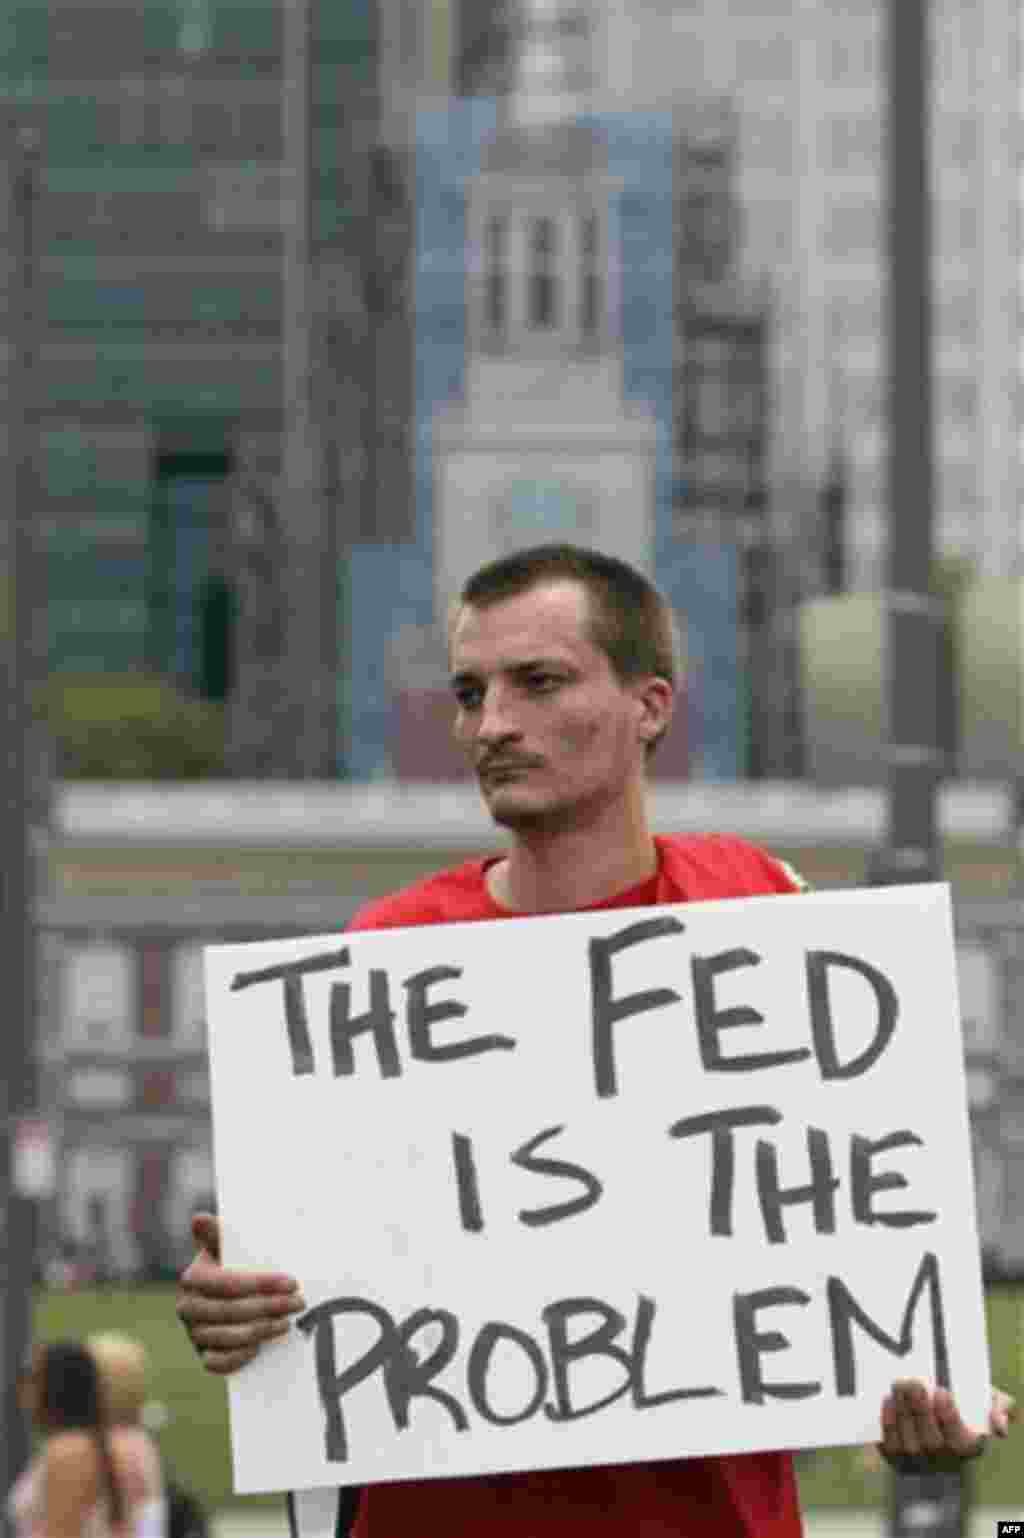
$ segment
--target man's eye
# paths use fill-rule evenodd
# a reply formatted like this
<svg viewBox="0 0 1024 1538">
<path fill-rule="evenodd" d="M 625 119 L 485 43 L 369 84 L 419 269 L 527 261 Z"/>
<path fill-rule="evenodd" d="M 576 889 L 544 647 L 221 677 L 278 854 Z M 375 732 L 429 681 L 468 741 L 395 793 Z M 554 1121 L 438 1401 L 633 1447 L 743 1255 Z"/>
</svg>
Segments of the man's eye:
<svg viewBox="0 0 1024 1538">
<path fill-rule="evenodd" d="M 482 691 L 476 686 L 463 685 L 454 689 L 455 698 L 460 708 L 465 709 L 474 709 L 479 707 L 482 697 Z"/>
<path fill-rule="evenodd" d="M 530 691 L 543 693 L 550 692 L 559 686 L 561 679 L 556 675 L 545 673 L 538 673 L 527 676 L 527 686 Z"/>
</svg>

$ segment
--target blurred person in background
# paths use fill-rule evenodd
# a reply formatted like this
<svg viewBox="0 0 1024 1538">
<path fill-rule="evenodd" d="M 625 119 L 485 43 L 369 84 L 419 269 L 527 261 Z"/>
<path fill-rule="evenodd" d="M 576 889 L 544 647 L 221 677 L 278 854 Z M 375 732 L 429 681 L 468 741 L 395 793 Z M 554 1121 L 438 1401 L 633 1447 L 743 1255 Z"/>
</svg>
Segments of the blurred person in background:
<svg viewBox="0 0 1024 1538">
<path fill-rule="evenodd" d="M 518 552 L 484 566 L 469 578 L 450 614 L 449 629 L 455 735 L 473 767 L 489 814 L 511 837 L 505 852 L 439 873 L 361 909 L 348 927 L 355 931 L 800 892 L 805 885 L 787 865 L 741 839 L 723 835 L 655 835 L 650 826 L 645 765 L 671 722 L 679 671 L 672 610 L 641 572 L 590 549 L 549 544 Z M 680 1532 L 691 1538 L 797 1538 L 803 1530 L 792 1458 L 783 1451 L 564 1470 L 385 1483 L 346 1492 L 335 1531 L 344 1532 L 354 1513 L 355 1538 L 503 1538 L 635 1538 Z M 199 1214 L 191 1226 L 200 1251 L 182 1277 L 177 1311 L 208 1371 L 231 1374 L 289 1329 L 288 1316 L 304 1307 L 297 1281 L 283 1274 L 229 1269 L 221 1265 L 219 1221 Z M 880 1450 L 897 1467 L 956 1468 L 982 1451 L 990 1434 L 1006 1436 L 1013 1402 L 996 1390 L 986 1427 L 967 1426 L 949 1392 L 908 1378 L 895 1383 L 880 1410 Z"/>
<path fill-rule="evenodd" d="M 148 1401 L 149 1360 L 145 1348 L 137 1339 L 114 1332 L 104 1332 L 87 1337 L 86 1345 L 98 1364 L 103 1390 L 104 1407 L 110 1425 L 136 1428 L 149 1436 L 162 1408 Z M 166 1460 L 161 1457 L 164 1488 L 167 1509 L 166 1538 L 208 1538 L 208 1523 L 202 1503 L 167 1467 Z"/>
<path fill-rule="evenodd" d="M 20 1401 L 43 1440 L 41 1448 L 12 1487 L 7 1508 L 17 1538 L 166 1538 L 165 1503 L 159 1458 L 151 1439 L 141 1428 L 109 1424 L 99 1366 L 89 1349 L 75 1341 L 35 1345 L 19 1386 Z"/>
</svg>

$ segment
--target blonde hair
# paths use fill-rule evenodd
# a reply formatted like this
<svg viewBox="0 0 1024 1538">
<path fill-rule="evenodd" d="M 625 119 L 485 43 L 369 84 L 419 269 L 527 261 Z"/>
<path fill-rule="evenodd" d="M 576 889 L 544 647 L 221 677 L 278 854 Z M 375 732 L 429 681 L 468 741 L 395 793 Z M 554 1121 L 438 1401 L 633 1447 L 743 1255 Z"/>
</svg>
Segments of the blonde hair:
<svg viewBox="0 0 1024 1538">
<path fill-rule="evenodd" d="M 139 1423 L 146 1400 L 148 1368 L 148 1355 L 141 1343 L 130 1337 L 112 1332 L 103 1332 L 87 1337 L 86 1346 L 96 1362 L 101 1382 L 106 1417 L 111 1424 Z"/>
</svg>

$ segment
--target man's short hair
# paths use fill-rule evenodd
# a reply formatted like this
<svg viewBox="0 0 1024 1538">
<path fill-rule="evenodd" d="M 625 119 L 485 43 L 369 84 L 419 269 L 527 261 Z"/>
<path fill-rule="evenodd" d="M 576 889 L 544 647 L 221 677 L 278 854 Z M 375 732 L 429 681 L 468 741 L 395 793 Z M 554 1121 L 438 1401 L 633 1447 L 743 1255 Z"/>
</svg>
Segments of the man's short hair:
<svg viewBox="0 0 1024 1538">
<path fill-rule="evenodd" d="M 650 674 L 677 685 L 681 669 L 680 642 L 675 617 L 666 599 L 642 573 L 620 560 L 589 548 L 554 542 L 517 551 L 484 565 L 468 578 L 452 608 L 453 621 L 462 605 L 483 608 L 550 582 L 573 581 L 584 587 L 589 600 L 591 640 L 605 653 L 620 683 Z"/>
</svg>

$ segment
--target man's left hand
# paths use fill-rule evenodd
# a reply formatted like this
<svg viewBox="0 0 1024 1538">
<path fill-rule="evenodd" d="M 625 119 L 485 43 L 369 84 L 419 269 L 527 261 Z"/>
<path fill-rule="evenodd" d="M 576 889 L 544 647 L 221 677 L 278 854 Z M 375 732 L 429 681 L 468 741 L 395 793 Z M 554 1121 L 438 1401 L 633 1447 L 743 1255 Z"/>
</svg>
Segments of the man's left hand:
<svg viewBox="0 0 1024 1538">
<path fill-rule="evenodd" d="M 930 1387 L 921 1380 L 897 1380 L 883 1402 L 881 1416 L 882 1437 L 878 1450 L 895 1467 L 922 1471 L 956 1469 L 964 1462 L 980 1455 L 990 1435 L 1006 1438 L 1011 1423 L 1017 1418 L 1015 1400 L 1001 1390 L 994 1387 L 987 1428 L 971 1428 L 962 1418 L 950 1390 Z"/>
</svg>

